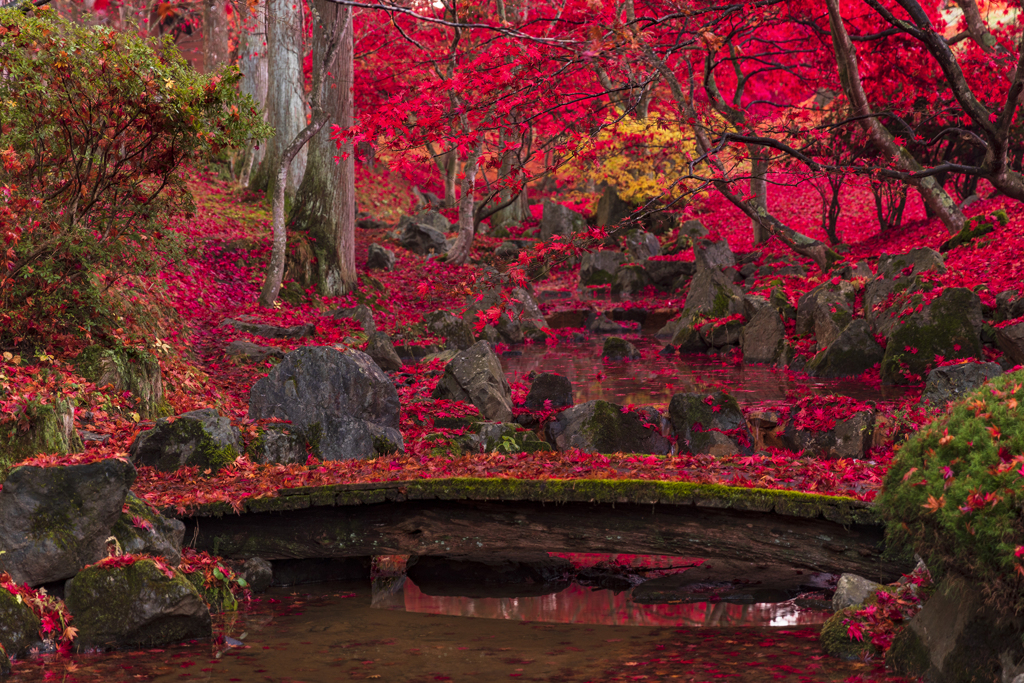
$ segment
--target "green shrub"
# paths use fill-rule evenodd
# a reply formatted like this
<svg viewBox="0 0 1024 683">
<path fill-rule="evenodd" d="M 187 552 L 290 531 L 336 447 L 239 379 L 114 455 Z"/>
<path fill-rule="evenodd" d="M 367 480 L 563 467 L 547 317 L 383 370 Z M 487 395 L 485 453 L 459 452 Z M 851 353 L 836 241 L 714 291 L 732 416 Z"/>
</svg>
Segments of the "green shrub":
<svg viewBox="0 0 1024 683">
<path fill-rule="evenodd" d="M 76 25 L 43 8 L 0 9 L 0 191 L 0 336 L 11 339 L 64 332 L 81 332 L 112 317 L 104 304 L 106 291 L 126 276 L 154 271 L 175 255 L 175 243 L 161 223 L 172 214 L 189 214 L 194 208 L 184 167 L 248 139 L 268 135 L 254 100 L 237 92 L 237 69 L 204 76 L 192 70 L 169 41 L 154 45 L 132 32 Z"/>
<path fill-rule="evenodd" d="M 911 548 L 922 556 L 936 578 L 949 573 L 961 575 L 980 585 L 990 604 L 1007 613 L 1024 613 L 1024 470 L 1024 371 L 1002 375 L 952 406 L 950 412 L 938 418 L 906 442 L 896 454 L 877 502 L 881 513 L 887 521 L 887 536 L 891 548 Z"/>
</svg>

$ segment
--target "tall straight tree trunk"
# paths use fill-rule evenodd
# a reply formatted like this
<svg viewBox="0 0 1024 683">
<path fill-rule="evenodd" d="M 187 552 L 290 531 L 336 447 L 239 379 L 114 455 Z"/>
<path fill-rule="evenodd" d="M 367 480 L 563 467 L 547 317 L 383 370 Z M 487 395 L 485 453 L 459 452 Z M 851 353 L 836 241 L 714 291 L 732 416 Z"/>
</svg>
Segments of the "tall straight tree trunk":
<svg viewBox="0 0 1024 683">
<path fill-rule="evenodd" d="M 355 199 L 354 194 L 354 156 L 351 143 L 343 144 L 340 151 L 330 137 L 332 124 L 344 129 L 352 127 L 354 120 L 353 93 L 353 33 L 351 8 L 344 8 L 328 0 L 313 0 L 314 26 L 314 64 L 321 63 L 326 47 L 326 37 L 337 13 L 341 12 L 345 34 L 336 59 L 325 75 L 325 110 L 329 116 L 329 123 L 310 140 L 307 167 L 294 199 L 289 217 L 289 228 L 297 242 L 296 248 L 290 251 L 286 271 L 286 278 L 294 280 L 300 292 L 314 288 L 321 296 L 339 296 L 354 290 L 357 284 L 354 250 Z M 337 155 L 340 163 L 333 161 Z"/>
<path fill-rule="evenodd" d="M 768 169 L 768 153 L 764 148 L 754 145 L 748 145 L 751 158 L 751 172 L 750 189 L 754 204 L 767 213 L 768 203 L 767 181 L 766 177 Z M 752 219 L 751 224 L 753 235 L 754 244 L 760 244 L 768 240 L 772 235 L 762 226 L 760 221 Z"/>
<path fill-rule="evenodd" d="M 306 125 L 306 114 L 303 93 L 301 5 L 293 0 L 267 0 L 268 88 L 266 106 L 269 124 L 275 128 L 274 136 L 268 140 L 266 152 L 250 183 L 250 190 L 265 191 L 268 197 L 273 197 L 276 181 L 276 171 L 283 151 Z M 293 160 L 289 169 L 286 196 L 293 196 L 305 172 L 307 153 L 304 147 Z"/>
<path fill-rule="evenodd" d="M 482 151 L 482 144 L 478 142 L 466 158 L 461 186 L 461 195 L 459 199 L 459 229 L 458 236 L 447 257 L 447 262 L 459 265 L 465 264 L 469 257 L 475 233 L 475 212 L 474 191 L 479 157 Z"/>
<path fill-rule="evenodd" d="M 253 96 L 263 111 L 266 120 L 266 104 L 268 88 L 268 57 L 266 23 L 266 0 L 256 0 L 253 13 L 246 13 L 239 39 L 238 58 L 239 67 L 242 74 L 241 91 Z M 266 146 L 251 145 L 246 151 L 241 161 L 240 184 L 246 187 L 249 183 L 249 177 L 253 164 L 258 164 L 264 157 Z"/>
<path fill-rule="evenodd" d="M 227 0 L 205 0 L 203 6 L 203 38 L 204 72 L 210 74 L 229 63 L 229 46 L 227 6 Z"/>
</svg>

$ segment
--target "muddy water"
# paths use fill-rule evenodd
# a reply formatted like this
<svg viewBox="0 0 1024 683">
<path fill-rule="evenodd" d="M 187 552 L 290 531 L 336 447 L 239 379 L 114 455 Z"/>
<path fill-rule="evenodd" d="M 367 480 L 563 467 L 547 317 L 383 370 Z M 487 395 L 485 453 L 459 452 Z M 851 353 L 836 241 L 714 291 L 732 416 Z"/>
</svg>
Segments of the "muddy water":
<svg viewBox="0 0 1024 683">
<path fill-rule="evenodd" d="M 583 342 L 552 347 L 536 344 L 521 346 L 501 359 L 509 380 L 521 380 L 531 372 L 553 372 L 565 375 L 573 383 L 575 403 L 601 399 L 621 404 L 666 405 L 674 393 L 725 390 L 733 394 L 741 404 L 749 405 L 798 399 L 810 394 L 841 394 L 864 400 L 895 400 L 914 390 L 881 386 L 856 380 L 817 380 L 806 375 L 759 365 L 746 365 L 700 355 L 660 355 L 663 345 L 652 338 L 635 335 L 624 335 L 641 351 L 642 359 L 638 361 L 609 363 L 601 359 L 603 338 L 592 338 Z"/>
<path fill-rule="evenodd" d="M 713 681 L 729 679 L 754 683 L 836 681 L 899 681 L 883 675 L 875 665 L 837 661 L 824 656 L 816 644 L 816 628 L 684 628 L 591 624 L 567 624 L 501 619 L 482 619 L 373 608 L 367 582 L 322 584 L 294 589 L 272 589 L 259 604 L 242 613 L 218 617 L 218 629 L 230 639 L 219 645 L 203 643 L 147 651 L 44 658 L 17 663 L 11 681 L 114 682 L 252 681 L 282 683 L 321 683 L 366 680 L 418 683 L 431 681 L 486 682 L 511 680 L 561 682 L 608 681 Z"/>
</svg>

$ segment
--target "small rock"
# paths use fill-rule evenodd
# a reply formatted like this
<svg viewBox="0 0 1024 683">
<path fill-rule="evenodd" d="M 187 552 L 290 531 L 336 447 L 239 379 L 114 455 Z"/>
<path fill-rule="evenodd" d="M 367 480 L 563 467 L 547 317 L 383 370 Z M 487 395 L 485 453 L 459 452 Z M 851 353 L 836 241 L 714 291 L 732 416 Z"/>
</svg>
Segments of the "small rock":
<svg viewBox="0 0 1024 683">
<path fill-rule="evenodd" d="M 641 357 L 639 350 L 630 342 L 620 337 L 607 337 L 604 342 L 602 354 L 602 358 L 612 361 L 626 361 L 639 360 Z"/>
<path fill-rule="evenodd" d="M 280 347 L 272 346 L 264 346 L 243 340 L 236 340 L 229 343 L 225 348 L 225 353 L 228 358 L 245 361 L 259 362 L 263 362 L 270 358 L 283 358 L 284 352 Z"/>
<path fill-rule="evenodd" d="M 929 372 L 921 400 L 932 405 L 944 405 L 965 395 L 991 379 L 1003 373 L 999 364 L 990 362 L 982 363 L 971 362 L 952 366 L 941 366 Z"/>
<path fill-rule="evenodd" d="M 608 318 L 606 315 L 602 314 L 593 320 L 588 327 L 589 331 L 596 334 L 614 334 L 621 333 L 625 331 L 624 327 Z"/>
<path fill-rule="evenodd" d="M 861 605 L 876 593 L 885 587 L 855 574 L 843 573 L 838 581 L 832 601 L 832 610 L 837 611 L 855 605 Z"/>
<path fill-rule="evenodd" d="M 399 242 L 405 249 L 420 255 L 439 254 L 438 255 L 447 253 L 447 244 L 445 234 L 437 229 L 421 223 L 408 223 L 399 234 Z"/>
<path fill-rule="evenodd" d="M 621 267 L 615 274 L 612 284 L 612 294 L 627 297 L 632 297 L 640 293 L 645 288 L 652 284 L 651 280 L 649 276 L 642 266 L 635 265 Z"/>
<path fill-rule="evenodd" d="M 875 413 L 871 410 L 861 410 L 844 419 L 836 419 L 834 428 L 824 431 L 815 431 L 796 429 L 794 420 L 788 424 L 784 435 L 789 449 L 797 452 L 808 451 L 817 457 L 825 459 L 865 459 L 871 446 L 875 423 Z"/>
<path fill-rule="evenodd" d="M 236 562 L 232 563 L 232 570 L 246 581 L 250 590 L 255 594 L 263 593 L 270 587 L 273 581 L 273 568 L 270 562 L 260 557 L 251 557 L 240 563 Z"/>
<path fill-rule="evenodd" d="M 704 269 L 710 269 L 718 271 L 736 266 L 736 259 L 726 240 L 714 241 L 702 239 L 694 242 L 693 247 L 697 274 Z"/>
<path fill-rule="evenodd" d="M 376 332 L 376 325 L 374 319 L 373 312 L 367 305 L 361 304 L 354 307 L 342 308 L 332 311 L 331 316 L 335 319 L 349 319 L 354 320 L 360 324 L 364 332 L 370 335 Z"/>
<path fill-rule="evenodd" d="M 670 443 L 654 425 L 660 425 L 661 417 L 654 408 L 644 412 L 623 412 L 622 407 L 613 403 L 598 400 L 576 405 L 559 414 L 548 426 L 548 441 L 556 444 L 559 451 L 574 448 L 589 452 L 610 453 L 618 452 L 663 455 L 670 451 Z"/>
<path fill-rule="evenodd" d="M 31 647 L 39 641 L 40 620 L 22 598 L 16 596 L 4 588 L 0 588 L 0 644 L 5 652 L 11 656 L 20 657 L 27 655 Z M 9 661 L 7 669 L 9 673 Z"/>
<path fill-rule="evenodd" d="M 996 340 L 999 347 L 1015 364 L 1024 364 L 1024 322 L 995 329 L 996 331 Z"/>
<path fill-rule="evenodd" d="M 656 236 L 651 233 L 641 230 L 632 230 L 627 234 L 626 239 L 627 251 L 634 262 L 644 264 L 649 257 L 660 255 L 661 251 L 660 244 Z"/>
<path fill-rule="evenodd" d="M 184 466 L 195 466 L 202 470 L 209 469 L 216 471 L 234 461 L 241 454 L 241 443 L 239 430 L 231 425 L 230 419 L 223 417 L 214 409 L 201 409 L 182 414 L 174 418 L 160 418 L 154 428 L 140 433 L 132 443 L 129 449 L 133 463 L 149 466 L 164 472 L 172 472 Z"/>
<path fill-rule="evenodd" d="M 531 410 L 538 410 L 544 408 L 546 401 L 550 401 L 550 408 L 565 408 L 573 405 L 573 392 L 571 383 L 566 376 L 554 373 L 541 373 L 533 381 L 525 401 L 525 407 Z"/>
<path fill-rule="evenodd" d="M 778 311 L 772 306 L 768 306 L 758 311 L 743 327 L 740 336 L 740 344 L 742 348 L 744 362 L 751 364 L 773 364 L 777 362 L 782 354 L 785 342 L 785 329 Z"/>
<path fill-rule="evenodd" d="M 370 336 L 365 348 L 365 352 L 381 369 L 391 372 L 400 370 L 402 366 L 402 362 L 395 349 L 390 336 L 384 332 L 374 332 Z"/>
<path fill-rule="evenodd" d="M 448 311 L 435 311 L 424 316 L 424 324 L 428 332 L 445 339 L 447 347 L 462 350 L 472 347 L 476 342 L 471 326 L 463 319 Z"/>
<path fill-rule="evenodd" d="M 659 287 L 668 288 L 681 279 L 688 279 L 692 277 L 697 269 L 694 261 L 667 260 L 654 258 L 645 261 L 643 266 L 654 285 Z"/>
<path fill-rule="evenodd" d="M 313 323 L 286 327 L 229 319 L 225 319 L 219 325 L 228 326 L 240 331 L 266 338 L 281 339 L 309 338 L 316 335 L 315 325 Z"/>
<path fill-rule="evenodd" d="M 261 427 L 256 442 L 250 447 L 249 456 L 252 461 L 261 464 L 302 464 L 306 463 L 309 453 L 308 445 L 304 436 L 282 423 L 269 423 Z"/>
<path fill-rule="evenodd" d="M 701 337 L 707 346 L 714 348 L 723 349 L 726 347 L 734 346 L 740 342 L 742 330 L 744 326 L 744 321 L 740 320 L 732 320 L 723 323 L 711 322 L 701 325 L 698 330 Z M 682 340 L 679 344 L 683 345 Z"/>
<path fill-rule="evenodd" d="M 585 253 L 581 262 L 579 278 L 580 286 L 595 285 L 605 285 L 612 284 L 615 280 L 615 276 L 625 259 L 624 255 L 620 251 L 604 250 Z"/>
<path fill-rule="evenodd" d="M 373 243 L 369 246 L 366 264 L 367 269 L 372 270 L 377 270 L 392 271 L 396 263 L 396 257 L 394 252 L 378 244 Z"/>
<path fill-rule="evenodd" d="M 738 404 L 732 396 L 719 391 L 708 394 L 702 393 L 679 393 L 672 396 L 669 407 L 669 417 L 682 449 L 685 445 L 693 454 L 712 453 L 719 455 L 740 453 L 751 454 L 753 440 Z M 721 440 L 722 435 L 729 441 Z"/>
<path fill-rule="evenodd" d="M 513 242 L 509 241 L 505 241 L 496 248 L 494 254 L 497 259 L 506 262 L 511 262 L 518 259 L 520 252 L 520 248 Z"/>
<path fill-rule="evenodd" d="M 682 223 L 679 228 L 678 237 L 680 247 L 688 247 L 691 243 L 704 237 L 710 232 L 708 230 L 699 219 L 690 219 Z M 684 244 L 683 239 L 690 241 Z"/>
<path fill-rule="evenodd" d="M 867 321 L 863 319 L 856 319 L 851 322 L 829 346 L 814 356 L 807 364 L 806 370 L 811 376 L 829 379 L 857 376 L 883 360 L 885 352 L 871 333 Z"/>
<path fill-rule="evenodd" d="M 185 529 L 184 523 L 177 519 L 165 517 L 151 508 L 148 504 L 133 493 L 129 492 L 126 499 L 129 512 L 123 512 L 111 531 L 111 535 L 116 538 L 123 552 L 127 554 L 137 554 L 144 553 L 165 558 L 170 566 L 177 566 L 180 562 Z"/>
</svg>

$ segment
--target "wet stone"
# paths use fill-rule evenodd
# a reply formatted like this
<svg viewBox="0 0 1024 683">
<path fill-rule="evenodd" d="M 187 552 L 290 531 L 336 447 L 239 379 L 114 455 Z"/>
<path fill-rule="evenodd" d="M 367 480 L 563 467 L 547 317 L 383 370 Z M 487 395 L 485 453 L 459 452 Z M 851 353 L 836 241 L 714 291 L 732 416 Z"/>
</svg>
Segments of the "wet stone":
<svg viewBox="0 0 1024 683">
<path fill-rule="evenodd" d="M 548 405 L 552 408 L 565 408 L 573 405 L 573 394 L 571 382 L 565 376 L 554 373 L 541 373 L 533 381 L 525 401 L 525 407 L 531 410 L 538 410 L 546 406 L 546 402 L 550 401 Z"/>
<path fill-rule="evenodd" d="M 639 350 L 631 343 L 619 337 L 607 337 L 604 342 L 602 354 L 602 358 L 612 361 L 626 361 L 639 360 L 641 357 Z"/>
</svg>

